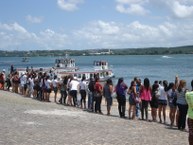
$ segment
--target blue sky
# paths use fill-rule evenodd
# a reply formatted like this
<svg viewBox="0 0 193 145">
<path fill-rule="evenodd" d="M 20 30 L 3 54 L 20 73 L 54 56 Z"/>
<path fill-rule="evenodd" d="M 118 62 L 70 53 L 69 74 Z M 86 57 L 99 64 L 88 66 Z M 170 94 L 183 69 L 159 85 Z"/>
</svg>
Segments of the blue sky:
<svg viewBox="0 0 193 145">
<path fill-rule="evenodd" d="M 108 48 L 112 49 L 119 48 L 133 48 L 156 47 L 169 47 L 185 45 L 193 45 L 193 0 L 38 0 L 0 0 L 0 50 L 48 50 L 65 49 L 78 50 L 87 49 Z"/>
</svg>

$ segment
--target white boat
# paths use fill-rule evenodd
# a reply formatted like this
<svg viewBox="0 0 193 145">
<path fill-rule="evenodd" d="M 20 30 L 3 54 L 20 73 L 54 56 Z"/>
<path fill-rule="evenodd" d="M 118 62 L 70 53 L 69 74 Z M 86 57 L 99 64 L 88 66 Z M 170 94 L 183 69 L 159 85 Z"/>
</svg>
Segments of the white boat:
<svg viewBox="0 0 193 145">
<path fill-rule="evenodd" d="M 84 75 L 86 78 L 86 80 L 90 80 L 90 78 L 95 78 L 93 77 L 98 76 L 100 80 L 100 81 L 104 81 L 110 78 L 113 78 L 114 76 L 114 74 L 112 70 L 110 69 L 109 68 L 108 62 L 106 61 L 94 61 L 93 66 L 94 67 L 93 70 L 83 71 L 79 70 L 79 71 L 70 72 L 66 72 L 62 71 L 57 73 L 59 78 L 61 78 L 68 75 L 73 75 L 71 76 L 78 78 L 76 79 L 81 80 Z"/>
<path fill-rule="evenodd" d="M 19 68 L 15 69 L 19 72 L 19 76 L 20 75 L 28 71 L 29 71 L 29 72 L 33 70 L 35 72 L 48 72 L 48 73 L 52 72 L 52 73 L 57 75 L 60 72 L 73 72 L 78 70 L 78 67 L 76 67 L 75 62 L 75 60 L 71 58 L 70 59 L 66 53 L 66 56 L 64 57 L 59 58 L 55 59 L 55 63 L 54 66 L 50 67 L 33 67 L 27 68 L 29 67 L 23 68 Z"/>
<path fill-rule="evenodd" d="M 76 76 L 78 80 L 81 80 L 84 75 L 86 78 L 86 80 L 90 80 L 90 78 L 95 78 L 93 77 L 98 76 L 100 80 L 100 81 L 104 81 L 108 79 L 109 78 L 113 78 L 114 76 L 114 75 L 111 69 L 109 69 L 109 65 L 107 61 L 94 61 L 93 64 L 93 68 L 92 68 L 88 70 L 80 70 L 78 69 L 80 68 L 76 67 L 75 60 L 71 58 L 70 59 L 67 55 L 63 58 L 59 58 L 55 59 L 55 65 L 52 67 L 48 67 L 30 68 L 27 70 L 31 71 L 32 70 L 36 72 L 46 72 L 51 73 L 58 76 L 59 79 L 63 79 L 61 78 L 68 75 Z M 27 69 L 26 68 L 17 68 L 18 73 L 19 71 L 19 75 L 20 75 L 26 72 Z"/>
<path fill-rule="evenodd" d="M 56 73 L 57 71 L 57 73 L 61 71 L 64 72 L 64 71 L 67 72 L 73 72 L 78 70 L 78 67 L 76 67 L 75 60 L 71 58 L 70 59 L 66 53 L 66 56 L 63 58 L 57 58 L 55 61 L 55 66 L 53 67 L 55 71 Z"/>
</svg>

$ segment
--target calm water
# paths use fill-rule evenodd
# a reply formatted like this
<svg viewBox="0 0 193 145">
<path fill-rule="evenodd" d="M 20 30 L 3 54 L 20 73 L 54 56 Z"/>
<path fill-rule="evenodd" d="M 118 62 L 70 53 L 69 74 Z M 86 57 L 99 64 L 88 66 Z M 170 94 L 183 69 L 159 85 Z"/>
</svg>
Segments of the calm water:
<svg viewBox="0 0 193 145">
<path fill-rule="evenodd" d="M 126 83 L 129 85 L 131 80 L 136 76 L 142 79 L 143 80 L 147 76 L 150 80 L 152 84 L 154 80 L 163 80 L 165 79 L 169 81 L 174 81 L 175 75 L 179 75 L 180 79 L 184 79 L 186 80 L 188 84 L 188 88 L 190 88 L 190 82 L 193 78 L 193 55 L 173 55 L 163 56 L 159 55 L 153 56 L 149 55 L 141 56 L 128 55 L 126 56 L 83 56 L 71 57 L 76 60 L 76 64 L 81 70 L 88 69 L 88 68 L 92 69 L 92 65 L 94 60 L 107 60 L 109 63 L 116 77 L 114 81 L 115 83 L 117 80 L 117 78 L 122 77 L 124 78 Z M 53 57 L 34 57 L 30 58 L 29 62 L 23 63 L 25 62 L 21 62 L 22 58 L 18 57 L 1 57 L 0 60 L 0 70 L 4 69 L 9 70 L 11 64 L 13 64 L 15 68 L 16 67 L 24 67 L 28 66 L 39 67 L 53 66 L 55 58 Z"/>
</svg>

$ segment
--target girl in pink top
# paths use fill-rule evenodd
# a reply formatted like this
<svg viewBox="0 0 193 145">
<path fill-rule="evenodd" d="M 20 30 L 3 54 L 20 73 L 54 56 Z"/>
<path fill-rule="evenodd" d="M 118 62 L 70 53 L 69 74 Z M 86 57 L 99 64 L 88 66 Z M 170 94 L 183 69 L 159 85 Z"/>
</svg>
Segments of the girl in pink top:
<svg viewBox="0 0 193 145">
<path fill-rule="evenodd" d="M 142 118 L 140 119 L 144 120 L 144 109 L 145 111 L 146 120 L 148 120 L 148 105 L 151 100 L 152 96 L 151 95 L 151 91 L 150 82 L 148 78 L 145 78 L 144 81 L 144 85 L 141 86 L 140 91 L 140 97 L 142 102 L 141 115 Z"/>
</svg>

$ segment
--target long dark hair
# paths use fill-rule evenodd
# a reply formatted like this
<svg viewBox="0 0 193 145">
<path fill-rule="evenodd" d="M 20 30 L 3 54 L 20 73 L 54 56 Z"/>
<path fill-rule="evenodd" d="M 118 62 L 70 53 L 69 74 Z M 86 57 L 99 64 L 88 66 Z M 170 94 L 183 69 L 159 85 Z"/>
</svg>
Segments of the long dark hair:
<svg viewBox="0 0 193 145">
<path fill-rule="evenodd" d="M 129 89 L 132 89 L 133 85 L 134 85 L 135 81 L 131 81 L 131 83 Z"/>
<path fill-rule="evenodd" d="M 163 81 L 164 90 L 166 91 L 170 90 L 168 88 L 168 81 L 166 80 Z"/>
<path fill-rule="evenodd" d="M 111 79 L 107 79 L 106 84 L 109 85 L 113 85 L 113 83 Z"/>
<path fill-rule="evenodd" d="M 150 86 L 150 82 L 148 78 L 145 78 L 144 81 L 144 88 L 147 90 L 149 90 Z"/>
<path fill-rule="evenodd" d="M 118 86 L 123 82 L 123 78 L 119 78 L 118 81 L 117 86 Z"/>
<path fill-rule="evenodd" d="M 173 88 L 175 84 L 172 82 L 170 82 L 167 88 L 167 90 L 169 90 Z"/>
</svg>

